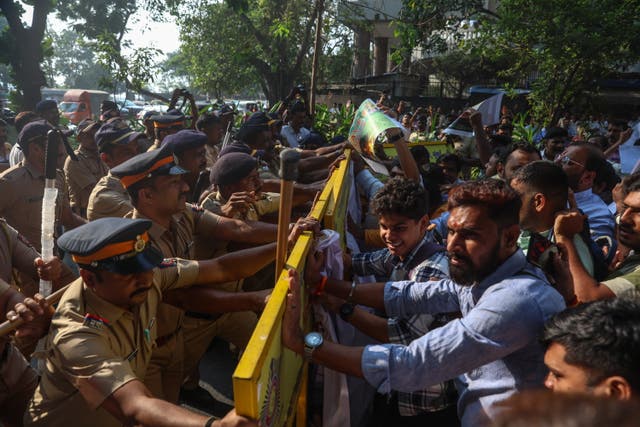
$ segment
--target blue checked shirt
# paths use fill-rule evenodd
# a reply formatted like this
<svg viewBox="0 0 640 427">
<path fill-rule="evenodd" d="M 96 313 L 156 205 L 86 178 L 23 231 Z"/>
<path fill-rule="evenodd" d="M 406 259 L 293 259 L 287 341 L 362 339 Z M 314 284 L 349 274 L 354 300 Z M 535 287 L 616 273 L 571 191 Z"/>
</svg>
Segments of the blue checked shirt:
<svg viewBox="0 0 640 427">
<path fill-rule="evenodd" d="M 408 345 L 384 344 L 367 346 L 363 352 L 362 367 L 364 378 L 384 394 L 392 390 L 410 391 L 427 387 L 459 376 L 463 385 L 458 403 L 458 413 L 464 426 L 480 426 L 488 424 L 497 412 L 497 404 L 520 390 L 542 386 L 546 371 L 543 361 L 544 350 L 538 340 L 546 320 L 566 307 L 559 293 L 549 285 L 542 271 L 528 263 L 523 253 L 518 250 L 491 274 L 474 286 L 460 286 L 447 279 L 428 283 L 410 282 L 387 282 L 384 292 L 385 308 L 388 315 L 404 318 L 417 313 L 439 313 L 460 310 L 463 317 L 431 331 Z"/>
<path fill-rule="evenodd" d="M 449 278 L 448 257 L 443 249 L 433 252 L 426 259 L 420 260 L 415 257 L 420 257 L 424 245 L 433 245 L 430 234 L 426 234 L 422 240 L 403 261 L 391 254 L 387 248 L 377 251 L 357 254 L 352 257 L 352 266 L 354 274 L 362 276 L 374 275 L 378 281 L 397 280 L 411 280 L 423 282 L 431 280 Z M 398 409 L 401 416 L 411 416 L 441 410 L 456 403 L 457 398 L 452 381 L 447 381 L 430 386 L 423 390 L 411 392 L 398 392 Z M 388 334 L 391 343 L 406 345 L 426 334 L 429 330 L 444 324 L 449 320 L 445 315 L 433 316 L 429 314 L 418 314 L 405 318 L 394 317 L 388 319 Z"/>
</svg>

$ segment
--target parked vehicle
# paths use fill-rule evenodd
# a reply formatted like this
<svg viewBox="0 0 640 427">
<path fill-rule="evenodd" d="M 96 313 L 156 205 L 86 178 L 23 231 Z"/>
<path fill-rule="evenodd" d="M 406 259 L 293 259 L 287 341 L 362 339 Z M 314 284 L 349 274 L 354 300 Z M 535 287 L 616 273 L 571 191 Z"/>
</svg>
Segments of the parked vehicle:
<svg viewBox="0 0 640 427">
<path fill-rule="evenodd" d="M 109 98 L 109 93 L 103 91 L 78 89 L 71 89 L 64 94 L 63 99 L 59 106 L 62 116 L 67 118 L 73 124 L 77 124 L 86 119 L 92 119 L 97 120 L 100 115 L 100 106 L 103 101 Z"/>
</svg>

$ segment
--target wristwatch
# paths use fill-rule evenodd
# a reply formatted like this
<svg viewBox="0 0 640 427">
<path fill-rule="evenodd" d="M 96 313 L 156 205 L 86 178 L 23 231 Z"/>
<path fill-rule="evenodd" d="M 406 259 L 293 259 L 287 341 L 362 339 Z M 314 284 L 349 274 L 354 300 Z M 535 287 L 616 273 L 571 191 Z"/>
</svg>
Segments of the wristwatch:
<svg viewBox="0 0 640 427">
<path fill-rule="evenodd" d="M 339 310 L 339 314 L 342 319 L 347 322 L 348 322 L 350 317 L 353 315 L 355 306 L 352 303 L 346 302 L 341 305 L 341 306 Z"/>
<path fill-rule="evenodd" d="M 305 336 L 304 341 L 304 359 L 311 362 L 312 358 L 313 352 L 323 344 L 323 337 L 321 333 L 315 332 L 310 332 Z"/>
</svg>

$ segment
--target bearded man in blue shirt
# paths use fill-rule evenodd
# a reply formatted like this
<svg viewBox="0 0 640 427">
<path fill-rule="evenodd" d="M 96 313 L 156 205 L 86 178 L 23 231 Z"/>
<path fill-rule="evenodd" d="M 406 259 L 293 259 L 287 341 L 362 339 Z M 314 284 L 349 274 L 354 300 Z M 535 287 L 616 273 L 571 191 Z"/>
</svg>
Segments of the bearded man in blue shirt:
<svg viewBox="0 0 640 427">
<path fill-rule="evenodd" d="M 462 384 L 458 406 L 458 414 L 464 426 L 481 426 L 489 424 L 499 410 L 499 403 L 520 390 L 542 387 L 546 371 L 543 361 L 544 350 L 538 339 L 547 320 L 565 308 L 565 302 L 558 292 L 550 286 L 543 272 L 530 264 L 516 245 L 519 233 L 518 218 L 521 202 L 517 194 L 504 182 L 489 179 L 465 183 L 450 191 L 447 247 L 451 279 L 419 283 L 407 281 L 353 285 L 349 282 L 328 279 L 324 286 L 325 291 L 338 297 L 385 311 L 389 317 L 405 317 L 420 313 L 434 314 L 459 310 L 463 316 L 429 332 L 407 345 L 382 344 L 359 347 L 349 347 L 326 341 L 317 333 L 303 334 L 299 326 L 301 304 L 297 272 L 290 270 L 290 288 L 282 328 L 282 339 L 285 346 L 313 361 L 339 371 L 364 378 L 382 393 L 419 390 L 449 379 L 458 378 Z M 309 286 L 320 282 L 318 264 L 322 264 L 322 257 L 313 253 L 308 259 L 305 281 Z"/>
</svg>

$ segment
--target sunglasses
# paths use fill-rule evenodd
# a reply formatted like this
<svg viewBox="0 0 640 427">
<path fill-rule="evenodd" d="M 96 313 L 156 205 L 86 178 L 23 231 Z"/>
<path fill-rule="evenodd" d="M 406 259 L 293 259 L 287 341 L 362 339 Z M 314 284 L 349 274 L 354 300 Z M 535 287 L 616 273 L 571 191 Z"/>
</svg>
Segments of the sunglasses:
<svg viewBox="0 0 640 427">
<path fill-rule="evenodd" d="M 567 166 L 565 165 L 571 164 L 569 163 L 575 164 L 584 168 L 586 168 L 585 165 L 582 164 L 570 158 L 570 157 L 566 155 L 564 156 L 558 156 L 556 159 L 556 161 L 561 163 L 561 164 Z"/>
</svg>

